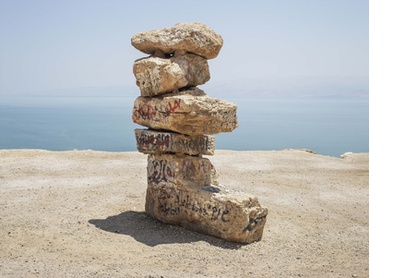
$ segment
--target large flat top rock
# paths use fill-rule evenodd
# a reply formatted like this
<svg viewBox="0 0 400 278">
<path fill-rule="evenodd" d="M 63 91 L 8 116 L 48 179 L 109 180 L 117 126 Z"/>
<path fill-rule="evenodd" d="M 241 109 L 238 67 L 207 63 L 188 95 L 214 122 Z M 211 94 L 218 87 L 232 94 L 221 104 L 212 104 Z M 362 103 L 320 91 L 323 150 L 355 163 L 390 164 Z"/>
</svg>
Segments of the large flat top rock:
<svg viewBox="0 0 400 278">
<path fill-rule="evenodd" d="M 148 54 L 152 54 L 156 52 L 156 50 L 160 50 L 165 53 L 172 53 L 178 50 L 190 52 L 202 56 L 207 59 L 211 59 L 217 57 L 223 44 L 223 38 L 209 27 L 202 23 L 194 22 L 192 23 L 179 23 L 170 28 L 166 28 L 159 30 L 153 30 L 139 33 L 132 37 L 131 44 L 140 51 Z"/>
</svg>

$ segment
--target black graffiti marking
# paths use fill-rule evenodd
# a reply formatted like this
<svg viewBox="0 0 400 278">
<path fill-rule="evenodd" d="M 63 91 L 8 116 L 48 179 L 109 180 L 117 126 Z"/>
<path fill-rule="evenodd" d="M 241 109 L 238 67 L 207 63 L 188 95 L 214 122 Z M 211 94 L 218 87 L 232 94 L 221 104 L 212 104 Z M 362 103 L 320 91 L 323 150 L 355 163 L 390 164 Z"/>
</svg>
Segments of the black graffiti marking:
<svg viewBox="0 0 400 278">
<path fill-rule="evenodd" d="M 230 222 L 230 220 L 226 219 L 225 218 L 226 215 L 229 214 L 230 210 L 226 209 L 222 212 L 221 220 L 224 222 Z"/>
<path fill-rule="evenodd" d="M 158 150 L 169 149 L 171 146 L 171 134 L 167 133 L 156 133 L 158 134 L 148 133 L 144 131 L 143 131 L 136 137 L 138 145 L 139 148 L 143 149 L 154 150 Z"/>
<path fill-rule="evenodd" d="M 218 217 L 220 214 L 220 208 L 219 208 L 215 206 L 212 208 L 212 211 L 211 220 L 215 220 L 219 218 Z"/>
<path fill-rule="evenodd" d="M 246 231 L 251 231 L 255 229 L 258 223 L 262 222 L 266 217 L 267 216 L 260 216 L 262 217 L 250 218 L 249 223 L 243 231 L 245 232 Z"/>
<path fill-rule="evenodd" d="M 161 201 L 160 210 L 167 215 L 178 215 L 182 213 L 189 213 L 187 212 L 197 213 L 205 217 L 209 216 L 209 219 L 213 221 L 220 220 L 224 222 L 230 222 L 229 218 L 229 214 L 231 209 L 226 207 L 222 208 L 216 205 L 209 204 L 205 203 L 200 205 L 197 201 L 192 201 L 189 195 L 178 193 L 174 197 L 167 194 L 164 195 L 160 198 L 164 200 Z"/>
<path fill-rule="evenodd" d="M 157 184 L 161 182 L 161 181 L 165 181 L 166 182 L 174 178 L 175 175 L 172 170 L 171 167 L 167 164 L 167 160 L 163 159 L 165 160 L 153 160 L 151 163 L 152 168 L 150 170 L 149 180 Z"/>
<path fill-rule="evenodd" d="M 174 215 L 179 215 L 181 211 L 180 207 L 175 207 L 171 204 L 169 205 L 165 202 L 160 206 L 161 212 L 162 210 L 165 214 Z"/>
<path fill-rule="evenodd" d="M 208 151 L 211 147 L 211 143 L 208 137 L 209 136 L 195 136 L 197 137 L 187 138 L 180 138 L 176 140 L 173 142 L 177 149 L 180 149 L 186 152 L 193 151 L 199 152 L 200 153 L 204 151 Z"/>
</svg>

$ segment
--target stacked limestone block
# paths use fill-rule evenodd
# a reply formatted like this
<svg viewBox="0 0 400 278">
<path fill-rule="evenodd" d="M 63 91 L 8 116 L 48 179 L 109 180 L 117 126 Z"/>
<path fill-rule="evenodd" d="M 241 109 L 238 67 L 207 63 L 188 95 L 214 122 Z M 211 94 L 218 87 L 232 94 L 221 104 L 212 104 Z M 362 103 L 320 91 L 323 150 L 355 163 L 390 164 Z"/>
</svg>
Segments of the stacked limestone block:
<svg viewBox="0 0 400 278">
<path fill-rule="evenodd" d="M 267 209 L 261 207 L 256 198 L 247 194 L 230 191 L 218 184 L 216 171 L 211 163 L 204 155 L 213 155 L 215 147 L 213 134 L 232 131 L 238 126 L 236 114 L 237 107 L 232 103 L 209 97 L 196 86 L 206 83 L 211 78 L 207 60 L 217 57 L 223 43 L 222 37 L 202 23 L 181 23 L 170 28 L 139 33 L 131 39 L 132 45 L 140 51 L 151 56 L 134 61 L 133 70 L 141 95 L 135 101 L 132 114 L 133 122 L 149 128 L 135 130 L 138 151 L 149 155 L 147 170 L 148 184 L 145 209 L 147 214 L 166 223 L 180 225 L 189 229 L 237 242 L 248 243 L 261 239 L 267 215 Z"/>
</svg>

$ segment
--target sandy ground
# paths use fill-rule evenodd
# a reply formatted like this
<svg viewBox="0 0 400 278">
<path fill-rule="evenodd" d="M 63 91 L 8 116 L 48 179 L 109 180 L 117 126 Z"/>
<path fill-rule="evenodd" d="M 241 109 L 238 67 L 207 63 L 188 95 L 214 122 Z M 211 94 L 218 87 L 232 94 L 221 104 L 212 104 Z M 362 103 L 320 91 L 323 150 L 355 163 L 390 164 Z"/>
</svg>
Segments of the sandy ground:
<svg viewBox="0 0 400 278">
<path fill-rule="evenodd" d="M 209 157 L 220 174 L 219 182 L 233 189 L 247 192 L 258 196 L 261 205 L 270 209 L 262 240 L 248 245 L 240 245 L 187 230 L 178 226 L 165 225 L 144 215 L 144 207 L 146 183 L 146 155 L 137 152 L 119 153 L 88 151 L 55 152 L 36 150 L 1 150 L 0 158 L 0 277 L 369 277 L 369 154 L 351 154 L 343 158 L 328 157 L 301 150 L 261 151 L 217 151 L 215 156 Z"/>
</svg>

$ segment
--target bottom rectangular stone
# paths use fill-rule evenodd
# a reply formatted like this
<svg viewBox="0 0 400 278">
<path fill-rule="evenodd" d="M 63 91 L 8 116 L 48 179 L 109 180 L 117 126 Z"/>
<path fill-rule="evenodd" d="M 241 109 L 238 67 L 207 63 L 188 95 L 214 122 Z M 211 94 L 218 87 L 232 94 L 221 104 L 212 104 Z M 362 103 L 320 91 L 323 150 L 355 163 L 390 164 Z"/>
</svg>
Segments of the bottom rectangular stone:
<svg viewBox="0 0 400 278">
<path fill-rule="evenodd" d="M 147 190 L 145 210 L 147 214 L 165 223 L 180 225 L 188 229 L 232 241 L 242 243 L 249 243 L 260 240 L 262 236 L 268 210 L 261 207 L 256 197 L 251 196 L 241 192 L 233 192 L 225 190 L 219 186 L 195 186 L 178 187 L 172 184 L 168 183 L 160 186 L 148 186 Z"/>
</svg>

